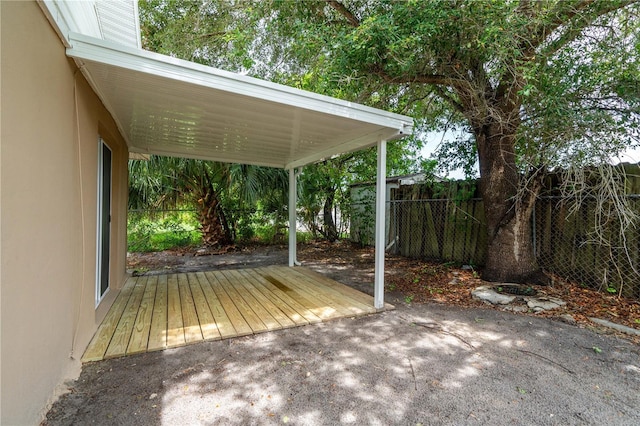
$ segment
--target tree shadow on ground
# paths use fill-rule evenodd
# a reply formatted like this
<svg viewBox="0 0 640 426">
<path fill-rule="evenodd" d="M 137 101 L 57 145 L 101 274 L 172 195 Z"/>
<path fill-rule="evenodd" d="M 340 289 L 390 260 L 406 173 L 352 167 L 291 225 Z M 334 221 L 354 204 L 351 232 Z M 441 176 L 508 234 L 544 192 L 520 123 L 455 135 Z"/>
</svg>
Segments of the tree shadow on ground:
<svg viewBox="0 0 640 426">
<path fill-rule="evenodd" d="M 520 316 L 491 310 L 473 309 L 465 310 L 437 305 L 414 305 L 375 315 L 284 330 L 107 361 L 86 365 L 72 394 L 53 408 L 63 413 L 66 399 L 75 398 L 76 413 L 62 421 L 51 420 L 48 424 L 115 424 L 124 425 L 334 424 L 640 424 L 640 352 L 635 344 L 550 320 Z"/>
</svg>

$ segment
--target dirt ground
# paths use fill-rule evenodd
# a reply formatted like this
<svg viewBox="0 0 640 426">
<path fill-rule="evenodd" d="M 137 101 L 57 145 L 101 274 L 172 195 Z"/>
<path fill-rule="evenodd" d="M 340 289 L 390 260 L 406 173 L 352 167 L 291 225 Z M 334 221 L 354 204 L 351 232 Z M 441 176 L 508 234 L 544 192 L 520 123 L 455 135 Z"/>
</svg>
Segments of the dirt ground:
<svg viewBox="0 0 640 426">
<path fill-rule="evenodd" d="M 457 425 L 461 424 L 640 425 L 640 345 L 630 337 L 597 327 L 587 319 L 593 315 L 633 327 L 640 317 L 637 302 L 620 300 L 563 283 L 541 290 L 563 298 L 568 304 L 556 313 L 537 314 L 515 314 L 493 309 L 471 299 L 470 290 L 481 283 L 474 271 L 393 257 L 386 261 L 386 301 L 396 305 L 395 311 L 233 339 L 196 344 L 187 347 L 86 364 L 78 380 L 69 384 L 69 392 L 58 400 L 49 411 L 44 425 L 103 424 L 107 425 L 356 424 Z M 131 271 L 150 274 L 216 268 L 244 268 L 287 263 L 285 247 L 254 247 L 218 255 L 196 255 L 190 251 L 129 256 Z M 373 252 L 343 243 L 332 245 L 317 243 L 300 247 L 298 258 L 306 266 L 367 293 L 373 294 Z M 570 325 L 557 319 L 570 313 L 576 322 Z"/>
</svg>

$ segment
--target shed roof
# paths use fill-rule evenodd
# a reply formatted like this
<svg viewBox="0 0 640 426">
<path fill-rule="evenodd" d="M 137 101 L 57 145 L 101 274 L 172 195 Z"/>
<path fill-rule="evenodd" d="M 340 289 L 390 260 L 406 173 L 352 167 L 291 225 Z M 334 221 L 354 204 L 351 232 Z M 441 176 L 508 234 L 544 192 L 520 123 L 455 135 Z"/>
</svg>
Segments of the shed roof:
<svg viewBox="0 0 640 426">
<path fill-rule="evenodd" d="M 362 149 L 378 142 L 408 135 L 412 132 L 413 118 L 197 64 L 80 34 L 69 33 L 67 54 L 75 59 L 82 71 L 117 123 L 132 152 L 206 159 L 219 161 L 287 168 L 293 168 L 342 153 Z"/>
</svg>

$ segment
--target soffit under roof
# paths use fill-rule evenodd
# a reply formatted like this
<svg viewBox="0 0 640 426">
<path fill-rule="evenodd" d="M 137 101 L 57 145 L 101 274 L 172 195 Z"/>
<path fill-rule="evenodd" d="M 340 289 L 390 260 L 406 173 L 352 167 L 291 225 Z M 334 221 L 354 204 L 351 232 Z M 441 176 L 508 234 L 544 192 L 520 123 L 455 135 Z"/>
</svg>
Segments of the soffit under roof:
<svg viewBox="0 0 640 426">
<path fill-rule="evenodd" d="M 296 167 L 338 154 L 366 148 L 378 142 L 411 134 L 412 118 L 240 75 L 78 34 L 70 34 L 67 54 L 75 59 L 92 86 L 118 124 L 131 152 L 203 159 L 286 168 Z"/>
</svg>

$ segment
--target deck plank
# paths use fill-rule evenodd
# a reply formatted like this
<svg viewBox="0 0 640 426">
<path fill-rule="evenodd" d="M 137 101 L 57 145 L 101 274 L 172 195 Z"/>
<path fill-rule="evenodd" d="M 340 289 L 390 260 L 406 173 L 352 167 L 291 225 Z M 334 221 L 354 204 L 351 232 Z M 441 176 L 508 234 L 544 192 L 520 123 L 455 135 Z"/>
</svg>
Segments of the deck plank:
<svg viewBox="0 0 640 426">
<path fill-rule="evenodd" d="M 321 322 L 337 318 L 358 316 L 374 312 L 373 298 L 341 284 L 308 269 L 272 266 L 255 269 L 226 270 L 129 278 L 96 332 L 82 358 L 84 362 L 179 346 L 198 341 L 235 337 L 284 328 Z"/>
<path fill-rule="evenodd" d="M 260 319 L 269 330 L 275 330 L 282 329 L 283 325 L 276 319 L 276 316 L 285 316 L 267 300 L 264 299 L 260 293 L 254 294 L 255 290 L 247 278 L 235 270 L 225 270 L 223 273 L 242 297 L 252 310 Z M 289 321 L 292 325 L 294 324 Z"/>
<path fill-rule="evenodd" d="M 348 286 L 338 282 L 321 274 L 320 273 L 305 267 L 295 267 L 296 272 L 303 274 L 328 287 L 329 287 L 350 298 L 368 306 L 373 306 L 374 302 L 374 297 Z"/>
<path fill-rule="evenodd" d="M 120 320 L 105 354 L 105 358 L 119 357 L 124 355 L 129 342 L 139 307 L 146 287 L 147 277 L 138 277 L 132 294 L 128 301 L 127 305 Z"/>
<path fill-rule="evenodd" d="M 387 310 L 394 310 L 396 306 L 385 302 L 383 309 L 375 309 L 374 304 L 374 297 L 368 294 L 334 280 L 325 276 L 318 272 L 306 267 L 299 267 L 295 269 L 300 273 L 305 274 L 317 281 L 335 290 L 353 300 L 356 300 L 370 307 L 374 307 L 375 311 L 376 312 Z"/>
<path fill-rule="evenodd" d="M 286 288 L 280 284 L 276 285 L 274 282 L 280 283 L 279 282 L 263 271 L 256 270 L 251 273 L 259 275 L 262 285 L 271 295 L 275 296 L 284 302 L 310 323 L 310 324 L 322 322 L 324 319 L 313 311 L 318 307 L 289 288 Z M 292 316 L 291 319 L 296 321 L 296 318 Z M 320 314 L 323 312 L 317 312 Z"/>
<path fill-rule="evenodd" d="M 203 340 L 203 337 L 194 301 L 191 292 L 187 275 L 183 274 L 178 274 L 178 286 L 180 295 L 185 339 L 186 343 L 191 343 Z"/>
<path fill-rule="evenodd" d="M 164 349 L 167 347 L 167 285 L 168 287 L 167 275 L 160 275 L 158 278 L 157 287 L 153 310 L 147 350 L 152 351 Z"/>
<path fill-rule="evenodd" d="M 89 362 L 102 360 L 122 315 L 135 286 L 136 278 L 129 277 L 97 330 L 84 353 L 82 357 L 82 362 Z"/>
<path fill-rule="evenodd" d="M 251 294 L 269 313 L 280 325 L 283 328 L 297 327 L 298 323 L 291 319 L 282 309 L 282 303 L 276 304 L 260 291 L 261 283 L 255 280 L 255 278 L 243 270 L 237 270 L 233 273 L 238 277 L 237 282 L 244 286 Z M 308 321 L 305 320 L 298 315 L 301 319 L 301 324 L 308 324 Z"/>
<path fill-rule="evenodd" d="M 146 352 L 148 343 L 154 304 L 158 281 L 157 276 L 152 276 L 147 279 L 146 286 L 139 308 L 127 349 L 125 354 L 133 354 Z"/>
<path fill-rule="evenodd" d="M 196 276 L 198 279 L 205 298 L 217 325 L 221 338 L 227 338 L 237 336 L 238 334 L 211 285 L 204 272 L 197 272 Z"/>
<path fill-rule="evenodd" d="M 176 274 L 172 274 L 168 276 L 168 295 L 167 310 L 168 314 L 167 327 L 167 347 L 170 348 L 185 345 L 186 341 L 185 339 L 183 321 L 178 283 L 178 278 Z"/>
<path fill-rule="evenodd" d="M 243 297 L 244 291 L 240 288 L 235 287 L 229 280 L 223 271 L 218 271 L 216 276 L 220 284 L 227 293 L 251 329 L 253 333 L 257 333 L 264 332 L 269 330 L 267 326 L 257 314 L 253 310 Z"/>
<path fill-rule="evenodd" d="M 319 280 L 302 272 L 299 268 L 273 267 L 281 276 L 286 277 L 290 280 L 289 282 L 303 288 L 311 294 L 321 296 L 325 301 L 328 300 L 340 307 L 347 310 L 356 315 L 361 315 L 369 313 L 373 313 L 376 311 L 373 305 L 373 300 L 369 303 L 364 303 L 359 301 L 323 282 L 321 286 L 318 285 Z"/>
<path fill-rule="evenodd" d="M 271 285 L 265 278 L 253 271 L 244 270 L 241 272 L 252 280 L 255 288 L 276 306 L 292 321 L 298 326 L 310 324 L 310 320 L 306 318 L 299 311 L 306 311 L 305 308 L 300 305 L 298 310 L 293 306 L 296 302 L 292 299 L 287 302 L 287 296 L 283 293 L 279 296 L 277 295 L 278 289 L 276 288 L 271 289 L 267 286 Z M 314 322 L 321 322 L 320 318 L 315 317 L 315 315 L 307 310 L 307 314 L 310 318 L 314 318 Z"/>
<path fill-rule="evenodd" d="M 260 302 L 251 293 L 247 287 L 246 279 L 241 275 L 232 270 L 220 271 L 225 277 L 230 286 L 234 289 L 246 304 L 251 313 L 266 327 L 266 329 L 262 328 L 258 331 L 266 331 L 279 330 L 283 327 Z"/>
<path fill-rule="evenodd" d="M 267 267 L 263 269 L 261 267 L 261 273 L 265 274 L 264 276 L 272 280 L 276 280 L 279 284 L 291 289 L 303 299 L 308 301 L 307 307 L 324 321 L 334 318 L 353 315 L 336 301 L 331 300 L 321 293 L 311 288 L 307 288 L 303 285 L 299 285 L 288 275 L 283 275 L 279 269 Z"/>
<path fill-rule="evenodd" d="M 203 338 L 206 340 L 217 340 L 221 338 L 216 322 L 205 297 L 198 278 L 195 273 L 188 273 L 187 276 L 197 315 Z"/>
<path fill-rule="evenodd" d="M 204 273 L 228 317 L 237 333 L 237 336 L 243 336 L 252 334 L 253 332 L 251 328 L 247 323 L 241 313 L 223 287 L 216 273 L 209 271 Z"/>
</svg>

